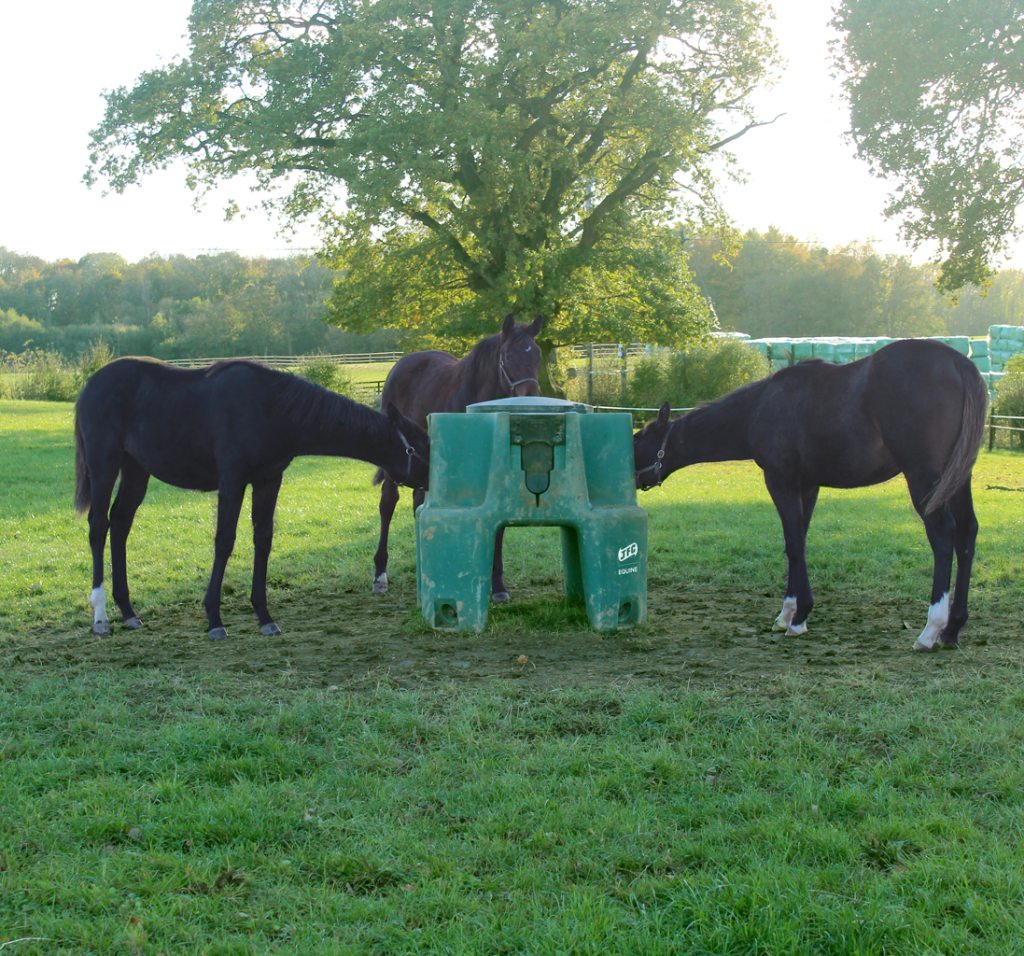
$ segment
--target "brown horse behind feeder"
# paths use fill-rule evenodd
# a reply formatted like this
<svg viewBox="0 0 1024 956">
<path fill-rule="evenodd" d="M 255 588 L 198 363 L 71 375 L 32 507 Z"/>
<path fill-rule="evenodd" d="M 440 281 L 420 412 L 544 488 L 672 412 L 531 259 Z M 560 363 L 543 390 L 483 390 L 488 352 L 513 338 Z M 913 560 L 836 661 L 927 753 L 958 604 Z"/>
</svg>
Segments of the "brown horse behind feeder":
<svg viewBox="0 0 1024 956">
<path fill-rule="evenodd" d="M 543 316 L 537 316 L 529 326 L 517 325 L 511 313 L 505 319 L 500 333 L 483 339 L 460 361 L 447 352 L 432 350 L 412 353 L 399 360 L 388 375 L 381 397 L 382 409 L 392 404 L 406 417 L 426 428 L 428 414 L 440 412 L 463 412 L 469 404 L 538 394 L 538 372 L 540 364 L 540 350 L 535 341 L 543 325 Z M 374 558 L 374 593 L 382 593 L 388 590 L 387 564 L 389 527 L 399 499 L 398 483 L 382 467 L 376 474 L 375 483 L 381 483 L 380 517 L 381 525 L 379 545 Z M 496 534 L 492 578 L 492 597 L 495 602 L 507 601 L 509 596 L 503 580 L 502 548 L 504 528 Z M 424 501 L 424 490 L 416 489 L 413 493 L 414 510 Z"/>
<path fill-rule="evenodd" d="M 978 527 L 972 501 L 971 474 L 985 425 L 986 386 L 972 361 L 939 341 L 913 339 L 894 342 L 862 360 L 841 366 L 813 358 L 783 369 L 670 422 L 667 402 L 655 420 L 634 436 L 634 453 L 638 488 L 660 485 L 672 471 L 700 462 L 752 459 L 763 469 L 766 486 L 781 519 L 789 567 L 784 603 L 773 628 L 795 635 L 803 633 L 814 601 L 805 561 L 805 542 L 820 487 L 851 488 L 881 483 L 903 472 L 914 506 L 923 521 L 934 556 L 933 583 L 927 623 L 914 648 L 929 652 L 936 644 L 955 645 L 968 618 L 967 600 Z M 954 552 L 958 567 L 952 603 L 949 593 Z"/>
</svg>

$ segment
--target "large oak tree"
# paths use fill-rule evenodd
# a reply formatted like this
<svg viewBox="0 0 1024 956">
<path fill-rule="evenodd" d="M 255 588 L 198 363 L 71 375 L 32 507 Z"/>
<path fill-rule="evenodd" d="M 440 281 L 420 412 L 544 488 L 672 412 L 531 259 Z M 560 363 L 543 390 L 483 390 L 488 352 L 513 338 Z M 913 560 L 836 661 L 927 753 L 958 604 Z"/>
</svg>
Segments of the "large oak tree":
<svg viewBox="0 0 1024 956">
<path fill-rule="evenodd" d="M 936 243 L 942 260 L 938 286 L 952 293 L 969 283 L 986 284 L 1008 242 L 1019 234 L 1017 214 L 1024 195 L 1024 7 L 1020 0 L 840 0 L 833 23 L 842 33 L 835 57 L 851 107 L 851 135 L 860 156 L 867 160 L 873 171 L 897 183 L 885 213 L 901 220 L 904 236 L 916 244 Z"/>
<path fill-rule="evenodd" d="M 142 75 L 132 88 L 108 92 L 106 114 L 96 133 L 89 177 L 121 190 L 147 172 L 184 158 L 194 185 L 255 171 L 261 189 L 287 183 L 276 204 L 285 217 L 321 216 L 330 252 L 346 273 L 333 295 L 332 320 L 359 332 L 387 325 L 426 330 L 438 340 L 470 338 L 490 330 L 503 313 L 546 314 L 542 348 L 586 340 L 687 341 L 704 331 L 709 313 L 689 279 L 682 247 L 667 225 L 674 218 L 722 224 L 726 220 L 716 200 L 714 156 L 755 123 L 745 99 L 775 60 L 761 4 L 748 0 L 196 0 L 189 23 L 191 49 L 186 58 Z"/>
</svg>

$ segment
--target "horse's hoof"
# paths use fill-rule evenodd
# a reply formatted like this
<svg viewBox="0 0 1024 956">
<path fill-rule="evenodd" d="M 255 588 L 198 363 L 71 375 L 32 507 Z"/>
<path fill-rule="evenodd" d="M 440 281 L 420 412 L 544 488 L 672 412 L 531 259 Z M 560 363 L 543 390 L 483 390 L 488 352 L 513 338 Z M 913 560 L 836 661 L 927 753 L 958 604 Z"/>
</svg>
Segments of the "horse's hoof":
<svg viewBox="0 0 1024 956">
<path fill-rule="evenodd" d="M 108 622 L 98 622 L 93 624 L 92 633 L 96 636 L 108 636 L 110 633 L 110 627 Z"/>
<path fill-rule="evenodd" d="M 499 591 L 492 594 L 492 601 L 497 604 L 508 602 L 510 599 L 510 594 L 506 591 Z"/>
<path fill-rule="evenodd" d="M 918 640 L 913 647 L 914 651 L 923 652 L 930 652 L 934 649 L 934 645 L 926 644 Z"/>
<path fill-rule="evenodd" d="M 221 627 L 212 628 L 209 632 L 209 639 L 212 640 L 217 641 L 226 639 L 228 635 L 225 627 L 221 626 Z"/>
<path fill-rule="evenodd" d="M 787 636 L 799 636 L 807 632 L 807 626 L 805 622 L 797 625 L 790 625 L 786 631 Z"/>
<path fill-rule="evenodd" d="M 123 623 L 125 627 L 132 630 L 141 628 L 142 622 L 138 616 L 135 616 L 125 619 Z"/>
<path fill-rule="evenodd" d="M 387 592 L 388 588 L 388 580 L 386 572 L 374 580 L 373 587 L 373 593 L 378 594 Z"/>
<path fill-rule="evenodd" d="M 280 628 L 274 621 L 261 626 L 261 634 L 264 636 L 272 636 L 282 633 Z"/>
</svg>

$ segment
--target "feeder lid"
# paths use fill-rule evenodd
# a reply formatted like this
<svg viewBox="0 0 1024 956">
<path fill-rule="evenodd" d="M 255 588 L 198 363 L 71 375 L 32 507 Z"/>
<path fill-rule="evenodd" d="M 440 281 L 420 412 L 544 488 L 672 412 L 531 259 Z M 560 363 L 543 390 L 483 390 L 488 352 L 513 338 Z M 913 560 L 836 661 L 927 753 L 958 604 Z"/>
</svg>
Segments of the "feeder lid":
<svg viewBox="0 0 1024 956">
<path fill-rule="evenodd" d="M 539 396 L 525 396 L 521 397 L 512 397 L 486 402 L 475 403 L 467 406 L 466 411 L 472 413 L 504 413 L 520 415 L 525 414 L 565 413 L 583 413 L 593 411 L 592 406 L 583 403 Z"/>
</svg>

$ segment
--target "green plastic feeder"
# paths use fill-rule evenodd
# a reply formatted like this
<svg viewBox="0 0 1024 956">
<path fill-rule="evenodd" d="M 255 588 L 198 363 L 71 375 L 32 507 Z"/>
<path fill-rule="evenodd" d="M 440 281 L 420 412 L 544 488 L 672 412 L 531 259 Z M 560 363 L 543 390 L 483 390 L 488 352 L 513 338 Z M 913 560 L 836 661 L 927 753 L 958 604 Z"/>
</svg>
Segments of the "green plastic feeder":
<svg viewBox="0 0 1024 956">
<path fill-rule="evenodd" d="M 427 624 L 438 629 L 483 632 L 488 616 L 495 535 L 501 527 L 515 526 L 560 526 L 566 596 L 583 600 L 593 630 L 612 631 L 646 622 L 648 517 L 636 501 L 631 415 L 624 413 L 594 414 L 588 406 L 556 399 L 524 397 L 470 405 L 465 413 L 437 413 L 427 417 L 431 442 L 430 489 L 416 516 L 418 601 Z"/>
</svg>

